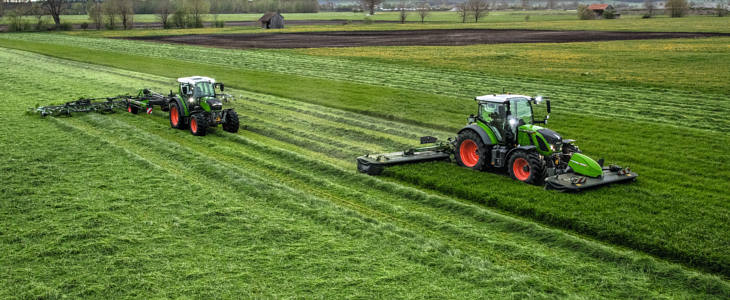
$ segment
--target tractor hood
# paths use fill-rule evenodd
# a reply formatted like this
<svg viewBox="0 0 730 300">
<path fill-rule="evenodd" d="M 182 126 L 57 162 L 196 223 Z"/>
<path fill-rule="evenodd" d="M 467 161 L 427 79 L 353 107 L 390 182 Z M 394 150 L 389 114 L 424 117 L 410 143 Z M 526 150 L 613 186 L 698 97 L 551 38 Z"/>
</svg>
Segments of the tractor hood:
<svg viewBox="0 0 730 300">
<path fill-rule="evenodd" d="M 211 110 L 221 110 L 222 108 L 222 101 L 216 98 L 208 98 L 205 100 Z"/>
<path fill-rule="evenodd" d="M 562 137 L 556 132 L 546 128 L 539 128 L 541 129 L 537 129 L 537 132 L 541 134 L 545 139 L 547 143 L 554 145 L 560 145 L 562 142 Z"/>
</svg>

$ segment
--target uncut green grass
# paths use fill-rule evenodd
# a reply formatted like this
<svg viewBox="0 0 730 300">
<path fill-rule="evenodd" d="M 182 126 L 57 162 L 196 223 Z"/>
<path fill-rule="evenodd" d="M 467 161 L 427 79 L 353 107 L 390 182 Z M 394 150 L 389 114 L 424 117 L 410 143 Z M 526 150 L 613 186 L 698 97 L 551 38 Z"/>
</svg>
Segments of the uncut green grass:
<svg viewBox="0 0 730 300">
<path fill-rule="evenodd" d="M 7 122 L 0 136 L 8 151 L 3 157 L 0 247 L 3 253 L 0 295 L 4 297 L 45 298 L 80 297 L 116 298 L 237 297 L 430 297 L 475 298 L 487 294 L 497 297 L 552 297 L 609 298 L 645 297 L 726 298 L 730 293 L 728 282 L 633 252 L 608 247 L 458 202 L 359 174 L 310 156 L 309 150 L 285 145 L 248 131 L 233 135 L 216 130 L 202 139 L 169 127 L 164 114 L 156 111 L 153 115 L 111 114 L 78 114 L 71 118 L 43 118 L 23 115 L 21 108 L 34 102 L 45 104 L 87 93 L 116 94 L 142 86 L 163 89 L 170 78 L 44 57 L 20 51 L 7 50 L 0 53 L 0 67 L 15 75 L 2 83 L 8 93 L 0 118 Z M 271 96 L 246 93 L 259 107 L 288 105 L 296 101 L 269 102 Z M 384 121 L 393 134 L 405 128 Z M 316 111 L 323 116 L 339 112 L 324 107 Z M 360 121 L 344 112 L 338 113 L 349 122 Z M 299 107 L 302 112 L 315 108 L 305 103 Z"/>
<path fill-rule="evenodd" d="M 724 249 L 728 243 L 726 188 L 729 176 L 728 168 L 722 162 L 729 158 L 723 147 L 728 143 L 728 136 L 720 130 L 728 122 L 722 117 L 728 106 L 722 94 L 688 92 L 678 89 L 634 88 L 618 89 L 608 97 L 596 91 L 604 87 L 536 80 L 520 80 L 507 77 L 490 78 L 476 73 L 462 74 L 424 67 L 390 65 L 386 68 L 368 61 L 312 57 L 306 69 L 298 66 L 307 62 L 308 56 L 283 54 L 279 51 L 240 51 L 174 46 L 174 53 L 168 46 L 135 42 L 82 39 L 42 35 L 15 35 L 3 40 L 3 44 L 67 58 L 140 70 L 166 76 L 187 76 L 192 71 L 216 77 L 235 87 L 266 93 L 275 99 L 241 102 L 240 110 L 251 131 L 307 149 L 313 152 L 343 160 L 367 153 L 401 149 L 417 132 L 449 138 L 463 123 L 464 117 L 473 111 L 474 105 L 466 94 L 477 90 L 480 82 L 500 81 L 521 86 L 527 92 L 547 91 L 545 95 L 555 95 L 555 111 L 550 126 L 570 138 L 577 138 L 584 152 L 595 158 L 604 157 L 608 161 L 630 166 L 642 176 L 637 184 L 606 188 L 578 196 L 548 193 L 537 188 L 516 183 L 502 176 L 488 173 L 467 173 L 455 167 L 439 167 L 434 170 L 442 177 L 461 180 L 447 188 L 431 182 L 436 175 L 421 173 L 416 169 L 403 171 L 393 177 L 480 204 L 494 207 L 543 222 L 718 273 L 726 274 L 729 259 Z M 288 65 L 290 74 L 272 73 L 271 64 L 257 57 L 267 54 L 282 59 L 280 63 Z M 281 107 L 291 99 L 347 111 L 317 114 L 318 108 L 303 108 L 295 103 Z M 361 129 L 363 123 L 378 123 L 388 119 L 396 130 L 387 132 L 387 128 Z M 209 57 L 216 65 L 193 63 L 195 57 Z M 358 119 L 357 115 L 368 122 L 347 121 L 352 125 L 335 128 L 345 119 Z M 362 70 L 362 74 L 344 76 L 348 68 Z M 333 74 L 344 74 L 338 81 L 322 79 Z M 702 103 L 714 107 L 711 112 L 692 103 Z M 281 115 L 291 115 L 293 122 L 282 122 Z M 436 95 L 425 92 L 443 90 L 445 95 Z M 496 179 L 500 189 L 488 189 Z M 39 43 L 42 37 L 53 43 Z M 309 75 L 302 78 L 292 73 Z M 585 115 L 586 109 L 596 110 Z M 341 117 L 345 113 L 354 117 Z"/>
</svg>

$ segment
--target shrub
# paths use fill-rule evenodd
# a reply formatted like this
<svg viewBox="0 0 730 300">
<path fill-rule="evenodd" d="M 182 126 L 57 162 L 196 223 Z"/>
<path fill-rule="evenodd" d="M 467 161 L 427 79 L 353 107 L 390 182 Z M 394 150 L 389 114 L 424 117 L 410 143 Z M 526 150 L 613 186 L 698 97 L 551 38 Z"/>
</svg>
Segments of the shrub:
<svg viewBox="0 0 730 300">
<path fill-rule="evenodd" d="M 88 29 L 89 25 L 87 22 L 84 22 L 80 24 L 80 28 L 83 30 L 84 30 Z"/>
<path fill-rule="evenodd" d="M 68 31 L 72 30 L 73 28 L 71 24 L 66 22 L 64 22 L 60 24 L 56 27 L 57 30 Z"/>
<path fill-rule="evenodd" d="M 39 18 L 34 26 L 33 25 L 35 31 L 44 31 L 48 29 L 48 27 L 44 19 L 40 18 Z"/>
<path fill-rule="evenodd" d="M 595 15 L 593 11 L 587 8 L 589 7 L 585 5 L 579 5 L 577 11 L 577 12 L 579 19 L 584 20 L 590 20 L 595 19 Z"/>
<path fill-rule="evenodd" d="M 616 17 L 615 11 L 612 9 L 607 9 L 609 10 L 605 10 L 602 16 L 603 16 L 604 19 L 615 19 Z"/>
<path fill-rule="evenodd" d="M 652 18 L 652 15 L 648 13 L 647 13 L 643 15 L 642 18 L 643 19 L 647 19 Z"/>
<path fill-rule="evenodd" d="M 689 8 L 686 0 L 668 0 L 665 5 L 667 13 L 673 18 L 686 16 L 687 13 Z"/>
<path fill-rule="evenodd" d="M 225 25 L 225 21 L 221 20 L 217 20 L 213 22 L 215 27 L 218 28 L 223 28 Z"/>
<path fill-rule="evenodd" d="M 373 20 L 368 16 L 367 16 L 363 19 L 363 23 L 367 25 L 373 24 Z"/>
<path fill-rule="evenodd" d="M 188 17 L 188 13 L 183 9 L 179 9 L 175 11 L 175 12 L 172 16 L 172 23 L 175 27 L 180 28 L 184 28 L 186 24 L 186 20 Z"/>
</svg>

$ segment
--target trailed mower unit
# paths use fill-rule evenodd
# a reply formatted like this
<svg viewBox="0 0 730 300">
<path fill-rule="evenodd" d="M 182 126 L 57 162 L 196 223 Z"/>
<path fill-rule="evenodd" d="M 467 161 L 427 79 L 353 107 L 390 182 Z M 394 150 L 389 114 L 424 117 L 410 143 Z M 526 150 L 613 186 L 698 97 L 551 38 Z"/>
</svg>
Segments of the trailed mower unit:
<svg viewBox="0 0 730 300">
<path fill-rule="evenodd" d="M 200 76 L 190 77 L 178 78 L 179 88 L 179 94 L 174 94 L 171 90 L 168 96 L 146 89 L 139 90 L 136 96 L 123 95 L 105 98 L 84 98 L 61 105 L 37 107 L 31 110 L 44 117 L 62 115 L 69 116 L 73 113 L 80 112 L 113 112 L 120 107 L 135 115 L 141 111 L 151 113 L 154 106 L 158 106 L 164 111 L 169 111 L 170 127 L 180 129 L 189 129 L 193 135 L 204 136 L 208 127 L 215 127 L 222 124 L 223 130 L 234 133 L 239 130 L 239 119 L 237 113 L 232 109 L 223 109 L 223 103 L 229 101 L 232 97 L 227 94 L 223 94 L 224 88 L 224 83 L 216 83 L 214 79 Z M 222 93 L 215 93 L 217 88 Z"/>
<path fill-rule="evenodd" d="M 362 156 L 357 158 L 359 171 L 372 175 L 380 174 L 385 167 L 393 165 L 438 160 L 454 160 L 459 165 L 476 170 L 505 169 L 511 177 L 517 180 L 536 185 L 544 185 L 546 189 L 555 189 L 565 191 L 577 191 L 617 182 L 634 181 L 638 175 L 629 169 L 613 165 L 604 166 L 603 159 L 596 161 L 585 155 L 573 144 L 574 140 L 564 139 L 556 132 L 536 124 L 547 124 L 550 111 L 550 100 L 545 101 L 548 115 L 542 120 L 535 120 L 533 113 L 533 106 L 543 103 L 542 97 L 534 97 L 507 94 L 499 95 L 495 94 L 475 97 L 478 107 L 477 115 L 469 115 L 467 125 L 458 132 L 458 136 L 441 142 L 432 137 L 421 137 L 421 144 L 436 144 L 431 146 L 410 149 L 400 152 Z"/>
</svg>

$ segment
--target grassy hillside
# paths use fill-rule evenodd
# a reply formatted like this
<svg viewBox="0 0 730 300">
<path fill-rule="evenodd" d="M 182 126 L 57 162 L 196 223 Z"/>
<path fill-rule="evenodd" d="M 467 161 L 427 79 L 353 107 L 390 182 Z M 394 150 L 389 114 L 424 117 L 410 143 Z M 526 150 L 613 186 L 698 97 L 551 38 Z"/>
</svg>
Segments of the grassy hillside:
<svg viewBox="0 0 730 300">
<path fill-rule="evenodd" d="M 202 138 L 169 127 L 165 114 L 157 111 L 151 115 L 113 114 L 78 114 L 70 118 L 46 118 L 24 115 L 20 108 L 35 104 L 56 103 L 83 95 L 115 95 L 144 86 L 164 91 L 175 79 L 41 56 L 5 48 L 0 54 L 0 67 L 14 75 L 0 84 L 7 93 L 0 115 L 7 125 L 0 129 L 0 139 L 7 149 L 2 157 L 0 217 L 0 250 L 3 254 L 0 296 L 36 298 L 87 297 L 111 298 L 200 297 L 429 297 L 474 298 L 488 294 L 497 297 L 581 297 L 592 298 L 671 297 L 727 298 L 730 288 L 726 281 L 626 250 L 619 250 L 498 214 L 482 208 L 355 173 L 344 159 L 333 158 L 293 144 L 295 138 L 317 145 L 315 135 L 332 140 L 346 132 L 375 133 L 392 142 L 428 132 L 415 127 L 269 95 L 233 90 L 244 97 L 233 105 L 248 119 L 260 117 L 275 125 L 282 110 L 298 116 L 293 120 L 326 126 L 326 120 L 343 124 L 369 123 L 371 128 L 349 125 L 336 132 L 310 130 L 312 137 L 261 123 L 234 135 L 217 130 Z M 290 139 L 268 139 L 267 130 L 276 130 Z"/>
<path fill-rule="evenodd" d="M 730 172 L 722 162 L 730 158 L 723 148 L 730 140 L 721 130 L 729 125 L 724 117 L 729 108 L 724 94 L 646 87 L 622 87 L 492 75 L 484 73 L 378 61 L 301 55 L 287 51 L 239 51 L 45 35 L 6 35 L 0 45 L 34 51 L 60 57 L 174 77 L 193 73 L 214 76 L 235 87 L 298 101 L 286 102 L 280 98 L 265 100 L 248 99 L 239 106 L 247 130 L 349 163 L 350 173 L 354 157 L 363 154 L 405 148 L 422 133 L 448 138 L 464 123 L 464 118 L 475 109 L 471 97 L 509 86 L 515 92 L 534 94 L 541 93 L 553 97 L 555 111 L 550 126 L 568 137 L 578 139 L 581 149 L 591 156 L 630 166 L 642 176 L 637 184 L 612 187 L 578 195 L 545 192 L 538 188 L 517 183 L 497 174 L 471 172 L 452 166 L 435 166 L 430 173 L 422 170 L 426 166 L 410 166 L 394 170 L 389 174 L 398 180 L 529 218 L 545 223 L 726 275 L 730 259 L 724 249 L 728 242 L 728 204 L 725 188 Z M 344 111 L 323 111 L 320 105 Z M 449 183 L 441 182 L 443 178 L 455 179 Z"/>
</svg>

